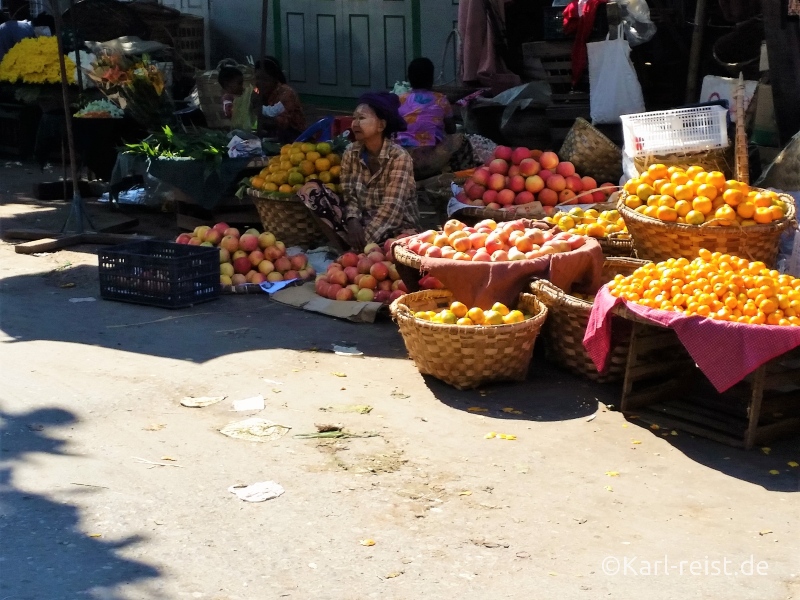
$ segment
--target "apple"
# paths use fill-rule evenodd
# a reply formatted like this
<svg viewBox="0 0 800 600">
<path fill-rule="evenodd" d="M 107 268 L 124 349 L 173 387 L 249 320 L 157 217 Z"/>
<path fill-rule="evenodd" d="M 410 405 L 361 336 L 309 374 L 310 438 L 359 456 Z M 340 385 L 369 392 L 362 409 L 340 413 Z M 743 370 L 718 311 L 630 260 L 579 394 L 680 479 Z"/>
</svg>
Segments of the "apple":
<svg viewBox="0 0 800 600">
<path fill-rule="evenodd" d="M 199 238 L 200 240 L 204 240 L 207 233 L 212 227 L 206 226 L 199 226 L 194 229 L 193 233 L 193 237 Z"/>
<path fill-rule="evenodd" d="M 276 243 L 276 239 L 275 235 L 270 232 L 263 232 L 258 237 L 258 245 L 262 250 Z"/>
<path fill-rule="evenodd" d="M 509 178 L 508 188 L 515 192 L 521 192 L 525 189 L 526 179 L 519 175 L 514 176 Z"/>
<path fill-rule="evenodd" d="M 545 181 L 538 175 L 532 175 L 525 180 L 525 190 L 532 194 L 536 194 L 542 190 L 545 186 Z"/>
<path fill-rule="evenodd" d="M 328 281 L 332 284 L 337 284 L 343 287 L 349 284 L 348 278 L 345 272 L 341 270 L 334 270 L 329 273 L 328 277 Z"/>
<path fill-rule="evenodd" d="M 292 268 L 290 260 L 287 257 L 283 256 L 274 261 L 275 270 L 279 272 L 284 273 Z"/>
<path fill-rule="evenodd" d="M 225 236 L 225 232 L 228 228 L 229 230 L 229 225 L 223 222 L 220 222 L 215 224 L 212 228 L 213 229 L 217 231 L 220 235 L 220 238 Z"/>
<path fill-rule="evenodd" d="M 377 290 L 382 290 L 390 292 L 392 291 L 392 281 L 388 279 L 380 281 L 379 281 L 377 286 Z"/>
<path fill-rule="evenodd" d="M 300 278 L 299 272 L 295 270 L 291 269 L 293 270 L 286 271 L 283 275 L 284 280 L 291 280 Z"/>
<path fill-rule="evenodd" d="M 391 294 L 389 291 L 379 290 L 374 295 L 374 302 L 387 303 Z"/>
<path fill-rule="evenodd" d="M 543 188 L 539 193 L 537 198 L 543 206 L 556 206 L 558 203 L 558 193 L 553 190 L 549 188 Z"/>
<path fill-rule="evenodd" d="M 345 268 L 350 267 L 355 267 L 358 263 L 359 257 L 353 252 L 345 252 L 340 258 L 338 262 Z"/>
<path fill-rule="evenodd" d="M 194 245 L 198 246 L 202 244 L 203 242 L 200 238 L 194 237 L 193 237 L 189 239 L 188 245 Z"/>
<path fill-rule="evenodd" d="M 523 160 L 530 159 L 531 151 L 527 148 L 521 147 L 517 147 L 512 151 L 511 158 L 511 162 L 515 165 L 520 165 Z"/>
<path fill-rule="evenodd" d="M 589 176 L 582 176 L 581 179 L 583 190 L 587 191 L 596 189 L 598 187 L 597 183 L 595 179 Z"/>
<path fill-rule="evenodd" d="M 389 275 L 389 271 L 387 267 L 381 262 L 375 262 L 370 269 L 369 273 L 378 281 L 382 281 L 387 279 Z"/>
<path fill-rule="evenodd" d="M 354 298 L 354 293 L 351 289 L 347 288 L 341 288 L 337 293 L 334 300 L 341 301 L 352 301 Z"/>
<path fill-rule="evenodd" d="M 575 175 L 575 168 L 572 162 L 567 161 L 557 163 L 556 169 L 556 173 L 561 175 L 566 178 L 567 177 Z"/>
<path fill-rule="evenodd" d="M 566 185 L 566 181 L 564 177 L 557 174 L 553 174 L 547 179 L 546 183 L 546 187 L 554 191 L 559 192 L 565 189 Z"/>
<path fill-rule="evenodd" d="M 275 270 L 274 265 L 271 261 L 265 259 L 259 263 L 257 268 L 259 272 L 266 276 Z"/>
<path fill-rule="evenodd" d="M 337 295 L 343 288 L 339 284 L 331 283 L 328 288 L 326 295 L 328 299 L 332 300 L 336 300 Z"/>
<path fill-rule="evenodd" d="M 570 245 L 572 250 L 573 250 L 582 246 L 585 244 L 586 240 L 585 236 L 579 235 L 573 235 L 565 241 Z"/>
<path fill-rule="evenodd" d="M 355 284 L 350 284 L 345 288 L 351 290 L 353 294 L 353 296 L 355 296 L 361 288 L 359 288 L 359 286 Z"/>
<path fill-rule="evenodd" d="M 456 195 L 456 199 L 460 202 L 465 204 L 469 202 L 470 199 L 466 193 L 466 192 L 462 191 L 457 194 Z"/>
<path fill-rule="evenodd" d="M 307 256 L 301 252 L 290 257 L 289 258 L 291 265 L 294 270 L 298 270 L 302 269 L 307 265 L 308 261 Z"/>
<path fill-rule="evenodd" d="M 475 200 L 481 198 L 486 189 L 482 186 L 478 185 L 472 185 L 469 189 L 465 189 L 466 194 L 469 200 Z"/>
<path fill-rule="evenodd" d="M 220 243 L 220 247 L 227 250 L 231 253 L 236 252 L 239 248 L 239 242 L 238 238 L 230 235 L 225 235 L 222 239 Z"/>
<path fill-rule="evenodd" d="M 393 282 L 401 279 L 401 277 L 395 265 L 393 264 L 387 268 L 389 268 L 389 277 Z"/>
<path fill-rule="evenodd" d="M 543 153 L 543 151 L 538 149 L 535 149 L 531 150 L 531 158 L 532 158 L 538 161 Z"/>
<path fill-rule="evenodd" d="M 491 262 L 504 262 L 509 260 L 509 254 L 504 250 L 498 250 L 491 254 Z"/>
<path fill-rule="evenodd" d="M 445 259 L 453 259 L 456 253 L 457 253 L 455 249 L 450 246 L 446 246 L 441 248 L 441 257 Z"/>
<path fill-rule="evenodd" d="M 388 257 L 391 256 L 391 250 L 392 244 L 397 240 L 394 238 L 389 238 L 384 242 L 383 247 L 383 251 L 384 255 Z"/>
<path fill-rule="evenodd" d="M 515 247 L 513 247 L 508 251 L 507 256 L 508 260 L 512 261 L 519 260 L 525 260 L 526 258 L 525 253 L 519 250 Z"/>
<path fill-rule="evenodd" d="M 470 180 L 476 184 L 485 187 L 487 186 L 488 182 L 491 172 L 488 168 L 484 167 L 479 167 L 474 173 L 471 177 Z"/>
<path fill-rule="evenodd" d="M 260 272 L 254 271 L 250 278 L 249 282 L 255 284 L 260 284 L 266 281 L 266 277 L 262 274 Z"/>
<path fill-rule="evenodd" d="M 498 145 L 495 149 L 494 154 L 495 159 L 501 159 L 505 161 L 510 161 L 512 158 L 513 152 L 510 147 Z"/>
<path fill-rule="evenodd" d="M 425 256 L 436 258 L 442 258 L 442 252 L 440 247 L 435 246 L 431 246 L 425 250 Z"/>
<path fill-rule="evenodd" d="M 354 266 L 348 266 L 343 269 L 348 281 L 353 282 L 358 274 L 358 269 Z"/>
<path fill-rule="evenodd" d="M 487 238 L 484 246 L 487 253 L 492 254 L 499 250 L 504 250 L 504 244 L 501 238 L 495 233 L 491 233 Z"/>
<path fill-rule="evenodd" d="M 397 280 L 392 282 L 392 290 L 395 291 L 401 291 L 405 293 L 407 293 L 408 292 L 407 287 L 403 281 L 401 280 Z"/>
<path fill-rule="evenodd" d="M 232 281 L 230 276 L 222 274 L 220 276 L 220 284 L 223 285 L 232 285 Z"/>
<path fill-rule="evenodd" d="M 274 246 L 277 248 L 281 255 L 284 255 L 285 253 L 286 248 L 284 242 L 280 241 L 276 241 Z"/>
<path fill-rule="evenodd" d="M 246 276 L 243 274 L 237 274 L 239 273 L 235 274 L 231 277 L 231 281 L 232 285 L 240 285 L 246 283 L 247 283 Z"/>
<path fill-rule="evenodd" d="M 430 248 L 434 247 L 436 247 L 431 244 L 427 243 L 424 243 L 420 245 L 419 250 L 419 254 L 421 255 L 425 255 Z"/>
<path fill-rule="evenodd" d="M 449 236 L 457 231 L 461 231 L 465 225 L 459 221 L 455 219 L 450 219 L 445 223 L 443 227 L 443 231 L 445 235 Z"/>
<path fill-rule="evenodd" d="M 231 255 L 229 251 L 224 248 L 219 248 L 220 256 L 220 264 L 226 263 L 231 261 Z"/>
<path fill-rule="evenodd" d="M 489 189 L 493 190 L 498 192 L 505 188 L 506 181 L 504 175 L 497 173 L 495 173 L 490 176 L 488 185 Z M 483 194 L 480 194 L 471 199 L 476 199 L 481 198 Z"/>
<path fill-rule="evenodd" d="M 527 191 L 520 191 L 516 196 L 514 200 L 514 204 L 519 205 L 527 204 L 535 201 L 535 197 L 531 192 Z"/>
<path fill-rule="evenodd" d="M 257 267 L 265 258 L 262 252 L 258 250 L 253 250 L 255 251 L 249 253 L 248 258 L 250 262 L 253 267 Z"/>
<path fill-rule="evenodd" d="M 604 202 L 607 198 L 607 196 L 601 191 L 596 191 L 591 194 L 591 201 L 595 203 L 597 203 Z"/>
<path fill-rule="evenodd" d="M 370 243 L 365 246 L 364 250 L 364 254 L 368 255 L 373 252 L 377 251 L 380 252 L 380 246 L 376 243 Z"/>
<path fill-rule="evenodd" d="M 507 206 L 513 204 L 514 200 L 516 194 L 510 189 L 503 189 L 498 192 L 497 200 L 497 204 L 503 206 Z"/>
<path fill-rule="evenodd" d="M 500 204 L 497 202 L 493 202 L 486 205 L 487 210 L 488 209 L 497 210 L 501 210 L 504 206 Z"/>
<path fill-rule="evenodd" d="M 546 183 L 547 180 L 553 175 L 552 171 L 546 169 L 542 169 L 538 174 L 539 177 Z"/>
<path fill-rule="evenodd" d="M 181 233 L 176 239 L 176 243 L 187 245 L 193 236 L 191 234 L 185 233 Z"/>
<path fill-rule="evenodd" d="M 238 229 L 236 228 L 231 228 L 233 227 L 226 229 L 223 233 L 224 236 L 230 236 L 234 237 L 238 239 L 240 237 L 240 233 Z"/>
<path fill-rule="evenodd" d="M 371 260 L 365 257 L 359 260 L 357 264 L 357 269 L 359 273 L 364 274 L 369 273 L 373 263 Z"/>
<path fill-rule="evenodd" d="M 564 189 L 559 193 L 558 198 L 560 204 L 577 204 L 577 200 L 576 195 L 573 191 L 568 189 Z"/>
<path fill-rule="evenodd" d="M 220 271 L 221 275 L 225 275 L 229 277 L 233 276 L 235 272 L 232 263 L 224 263 L 220 265 Z"/>
<path fill-rule="evenodd" d="M 482 200 L 484 204 L 495 202 L 497 197 L 497 191 L 489 189 L 485 191 L 483 195 Z"/>
<path fill-rule="evenodd" d="M 252 265 L 248 256 L 243 257 L 235 258 L 233 262 L 234 272 L 243 275 L 247 273 L 251 270 Z"/>
<path fill-rule="evenodd" d="M 391 292 L 388 300 L 391 303 L 403 296 L 406 292 L 400 290 L 396 290 Z"/>
<path fill-rule="evenodd" d="M 442 248 L 449 245 L 449 238 L 445 235 L 441 234 L 436 236 L 434 240 L 432 245 L 437 247 Z"/>
<path fill-rule="evenodd" d="M 581 179 L 574 175 L 565 177 L 565 185 L 566 189 L 573 191 L 577 194 L 584 190 L 583 183 Z"/>
<path fill-rule="evenodd" d="M 239 242 L 239 247 L 243 250 L 247 252 L 251 252 L 259 248 L 258 240 L 258 236 L 253 234 L 245 233 L 240 237 Z"/>
<path fill-rule="evenodd" d="M 367 289 L 363 288 L 358 291 L 356 296 L 356 300 L 360 302 L 369 302 L 373 301 L 374 297 L 374 293 L 372 289 Z"/>
<path fill-rule="evenodd" d="M 518 165 L 511 165 L 507 173 L 507 177 L 512 178 L 510 177 L 517 176 L 520 174 Z"/>
<path fill-rule="evenodd" d="M 520 176 L 529 177 L 537 174 L 541 169 L 540 164 L 535 160 L 531 158 L 525 158 L 519 165 Z"/>
<path fill-rule="evenodd" d="M 231 256 L 232 260 L 236 260 L 236 259 L 244 257 L 248 257 L 249 255 L 248 253 L 241 250 L 237 250 Z"/>
<path fill-rule="evenodd" d="M 364 275 L 358 283 L 359 287 L 363 289 L 369 289 L 373 290 L 377 288 L 377 280 L 373 276 L 369 275 Z"/>
<path fill-rule="evenodd" d="M 490 162 L 489 166 L 489 170 L 494 174 L 498 174 L 505 175 L 508 171 L 509 166 L 507 161 L 503 159 L 496 158 Z"/>
<path fill-rule="evenodd" d="M 538 160 L 538 161 L 543 169 L 552 170 L 556 168 L 559 163 L 559 159 L 556 153 L 551 151 L 547 151 L 542 153 Z"/>
<path fill-rule="evenodd" d="M 267 276 L 267 281 L 272 282 L 282 281 L 283 280 L 283 276 L 280 272 L 276 271 L 271 271 Z"/>
<path fill-rule="evenodd" d="M 207 241 L 204 241 L 199 244 L 199 245 L 205 247 L 214 247 L 214 243 L 213 245 L 212 243 Z"/>
<path fill-rule="evenodd" d="M 421 233 L 416 236 L 421 242 L 426 243 L 432 243 L 438 233 L 433 230 L 427 230 Z"/>
<path fill-rule="evenodd" d="M 475 252 L 475 253 L 472 257 L 472 262 L 488 262 L 492 260 L 490 254 L 483 248 L 481 248 Z"/>
</svg>

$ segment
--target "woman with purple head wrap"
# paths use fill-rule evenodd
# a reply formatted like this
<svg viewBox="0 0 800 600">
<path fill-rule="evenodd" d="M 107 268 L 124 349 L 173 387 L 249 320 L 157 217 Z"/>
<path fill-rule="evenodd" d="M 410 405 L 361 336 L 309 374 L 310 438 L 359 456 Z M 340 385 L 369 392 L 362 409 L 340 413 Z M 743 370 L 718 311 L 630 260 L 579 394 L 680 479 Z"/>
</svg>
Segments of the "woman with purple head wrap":
<svg viewBox="0 0 800 600">
<path fill-rule="evenodd" d="M 340 175 L 342 198 L 337 197 L 321 186 L 306 185 L 299 193 L 306 204 L 320 219 L 330 235 L 343 240 L 351 247 L 361 252 L 367 243 L 382 243 L 388 239 L 419 231 L 419 213 L 416 197 L 416 187 L 411 156 L 393 141 L 394 134 L 406 130 L 406 123 L 398 111 L 400 103 L 396 95 L 386 92 L 371 92 L 361 95 L 353 115 L 352 131 L 355 141 L 345 151 L 342 158 Z"/>
</svg>

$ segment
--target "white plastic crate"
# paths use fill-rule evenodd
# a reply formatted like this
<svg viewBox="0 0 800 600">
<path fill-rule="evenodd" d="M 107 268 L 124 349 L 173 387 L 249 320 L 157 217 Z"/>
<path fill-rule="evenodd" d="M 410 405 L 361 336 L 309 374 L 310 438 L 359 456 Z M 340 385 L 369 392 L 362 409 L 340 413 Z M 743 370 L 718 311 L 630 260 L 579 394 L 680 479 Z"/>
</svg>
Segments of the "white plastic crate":
<svg viewBox="0 0 800 600">
<path fill-rule="evenodd" d="M 727 129 L 727 109 L 720 106 L 708 106 L 642 113 L 621 116 L 624 137 L 625 151 L 629 156 L 665 155 L 680 152 L 693 152 L 727 147 L 729 143 Z"/>
</svg>

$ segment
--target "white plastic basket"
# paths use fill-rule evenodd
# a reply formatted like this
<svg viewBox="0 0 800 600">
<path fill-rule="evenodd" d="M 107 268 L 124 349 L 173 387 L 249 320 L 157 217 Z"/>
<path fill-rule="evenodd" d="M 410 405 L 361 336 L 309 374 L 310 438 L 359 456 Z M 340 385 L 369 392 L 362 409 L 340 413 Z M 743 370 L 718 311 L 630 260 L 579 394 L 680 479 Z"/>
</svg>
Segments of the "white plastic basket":
<svg viewBox="0 0 800 600">
<path fill-rule="evenodd" d="M 729 143 L 727 129 L 727 109 L 720 106 L 709 106 L 659 111 L 621 116 L 624 138 L 625 152 L 632 157 L 670 154 L 680 152 L 693 152 L 727 147 Z"/>
</svg>

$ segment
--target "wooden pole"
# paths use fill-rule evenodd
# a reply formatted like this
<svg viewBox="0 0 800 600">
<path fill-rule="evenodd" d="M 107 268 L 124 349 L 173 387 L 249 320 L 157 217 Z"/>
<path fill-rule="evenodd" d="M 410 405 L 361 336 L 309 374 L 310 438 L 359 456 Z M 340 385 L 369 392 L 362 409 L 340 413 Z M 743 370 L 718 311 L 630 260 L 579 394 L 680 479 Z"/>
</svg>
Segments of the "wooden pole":
<svg viewBox="0 0 800 600">
<path fill-rule="evenodd" d="M 268 13 L 268 0 L 263 0 L 262 4 L 261 27 L 261 33 L 258 60 L 264 60 L 267 54 L 266 45 L 267 47 L 267 35 Z"/>
<path fill-rule="evenodd" d="M 698 101 L 697 89 L 699 65 L 701 56 L 705 23 L 706 6 L 707 0 L 697 0 L 694 28 L 690 53 L 687 81 L 686 96 L 685 98 L 687 103 L 694 103 Z"/>
<path fill-rule="evenodd" d="M 736 118 L 735 149 L 735 174 L 738 181 L 749 184 L 749 160 L 747 142 L 747 138 L 745 128 L 745 109 L 744 104 L 745 86 L 742 72 L 740 73 L 735 94 Z"/>
</svg>

